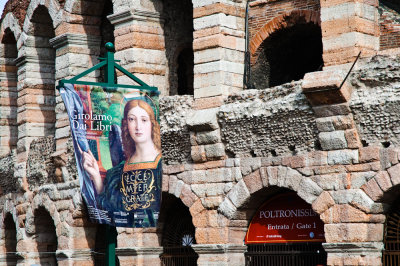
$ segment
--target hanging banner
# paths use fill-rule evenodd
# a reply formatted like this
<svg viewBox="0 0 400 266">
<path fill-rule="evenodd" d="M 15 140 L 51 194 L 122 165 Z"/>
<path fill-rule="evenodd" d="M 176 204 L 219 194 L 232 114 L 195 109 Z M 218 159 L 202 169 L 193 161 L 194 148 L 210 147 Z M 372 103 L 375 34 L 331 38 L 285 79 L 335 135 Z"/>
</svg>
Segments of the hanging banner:
<svg viewBox="0 0 400 266">
<path fill-rule="evenodd" d="M 300 198 L 294 193 L 285 193 L 275 197 L 263 204 L 255 214 L 249 226 L 245 240 L 245 244 L 268 243 L 312 242 L 325 242 L 324 233 L 324 223 L 320 220 L 319 215 L 314 212 L 309 204 Z"/>
<path fill-rule="evenodd" d="M 122 227 L 156 227 L 160 209 L 162 174 L 158 96 L 150 96 L 139 90 L 121 88 L 110 90 L 96 86 L 65 84 L 60 90 L 69 118 L 79 177 L 81 192 L 88 208 L 90 219 L 94 222 Z"/>
</svg>

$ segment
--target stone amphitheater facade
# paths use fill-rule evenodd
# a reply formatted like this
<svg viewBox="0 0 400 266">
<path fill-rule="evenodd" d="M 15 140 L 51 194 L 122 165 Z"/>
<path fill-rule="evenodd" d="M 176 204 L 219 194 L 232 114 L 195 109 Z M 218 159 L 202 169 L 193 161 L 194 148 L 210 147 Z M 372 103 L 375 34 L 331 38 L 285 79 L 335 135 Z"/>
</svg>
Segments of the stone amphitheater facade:
<svg viewBox="0 0 400 266">
<path fill-rule="evenodd" d="M 245 265 L 246 246 L 244 240 L 250 221 L 259 206 L 273 195 L 293 191 L 311 206 L 323 222 L 326 241 L 323 246 L 327 254 L 327 265 L 382 265 L 387 218 L 400 199 L 400 12 L 394 0 L 260 0 L 247 2 L 242 0 L 26 0 L 9 0 L 0 21 L 0 223 L 0 265 L 56 264 L 61 265 L 94 265 L 103 241 L 103 227 L 90 223 L 80 194 L 67 114 L 55 86 L 60 79 L 71 78 L 97 63 L 106 41 L 114 42 L 119 63 L 138 77 L 161 90 L 160 104 L 163 162 L 163 205 L 158 227 L 145 229 L 117 228 L 117 255 L 120 265 L 160 265 L 167 235 L 166 224 L 181 214 L 172 212 L 175 206 L 182 205 L 194 229 L 194 250 L 198 256 L 197 265 Z M 305 50 L 306 57 L 275 57 L 267 51 L 287 44 L 282 39 L 299 34 L 316 41 L 318 49 Z M 309 69 L 297 64 L 312 57 L 323 65 Z M 292 65 L 303 74 L 297 79 L 281 75 Z M 189 82 L 181 85 L 182 65 L 189 66 Z M 279 76 L 268 76 L 265 66 L 271 70 L 280 63 Z M 101 71 L 85 78 L 92 81 L 101 81 Z M 129 82 L 124 76 L 118 76 L 118 83 Z M 360 56 L 352 71 L 347 75 L 360 52 Z M 254 70 L 246 83 L 248 69 Z"/>
</svg>

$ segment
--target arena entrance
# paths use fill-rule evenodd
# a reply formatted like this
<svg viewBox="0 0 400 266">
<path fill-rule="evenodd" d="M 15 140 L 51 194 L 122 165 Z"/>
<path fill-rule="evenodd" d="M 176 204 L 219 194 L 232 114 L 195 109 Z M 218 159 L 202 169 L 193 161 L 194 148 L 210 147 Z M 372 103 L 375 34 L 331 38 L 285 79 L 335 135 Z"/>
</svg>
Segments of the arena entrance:
<svg viewBox="0 0 400 266">
<path fill-rule="evenodd" d="M 163 205 L 160 209 L 165 209 L 165 206 L 170 206 L 166 212 L 166 217 L 160 216 L 159 221 L 164 221 L 164 225 L 162 239 L 163 252 L 160 256 L 161 264 L 163 266 L 196 266 L 197 264 L 198 254 L 193 250 L 192 245 L 196 244 L 195 235 L 195 228 L 192 222 L 192 217 L 187 206 L 185 206 L 180 199 L 176 198 L 165 193 L 163 196 Z"/>
<path fill-rule="evenodd" d="M 327 255 L 322 246 L 325 241 L 323 223 L 312 209 L 310 205 L 300 198 L 294 193 L 290 192 L 273 197 L 262 205 L 254 215 L 247 232 L 245 242 L 249 249 L 245 254 L 246 266 L 265 266 L 269 265 L 278 266 L 319 266 L 326 265 Z"/>
<path fill-rule="evenodd" d="M 383 266 L 400 266 L 400 198 L 392 205 L 393 207 L 387 216 L 385 226 L 384 246 L 383 257 Z"/>
</svg>

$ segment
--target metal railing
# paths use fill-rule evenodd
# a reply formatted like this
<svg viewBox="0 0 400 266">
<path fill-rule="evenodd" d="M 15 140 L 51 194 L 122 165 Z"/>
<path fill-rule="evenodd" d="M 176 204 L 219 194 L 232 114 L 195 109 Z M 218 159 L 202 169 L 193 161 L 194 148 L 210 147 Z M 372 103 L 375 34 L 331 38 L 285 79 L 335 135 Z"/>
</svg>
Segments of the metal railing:
<svg viewBox="0 0 400 266">
<path fill-rule="evenodd" d="M 248 245 L 248 250 L 245 254 L 246 266 L 321 266 L 326 265 L 327 255 L 322 246 L 322 243 L 312 243 L 294 244 L 288 243 L 286 244 L 256 244 Z"/>
<path fill-rule="evenodd" d="M 180 246 L 178 247 L 164 247 L 164 252 L 160 256 L 161 262 L 163 266 L 196 266 L 197 264 L 198 255 L 190 246 L 184 247 Z"/>
<path fill-rule="evenodd" d="M 400 266 L 400 241 L 385 241 L 385 249 L 383 252 L 383 266 Z"/>
</svg>

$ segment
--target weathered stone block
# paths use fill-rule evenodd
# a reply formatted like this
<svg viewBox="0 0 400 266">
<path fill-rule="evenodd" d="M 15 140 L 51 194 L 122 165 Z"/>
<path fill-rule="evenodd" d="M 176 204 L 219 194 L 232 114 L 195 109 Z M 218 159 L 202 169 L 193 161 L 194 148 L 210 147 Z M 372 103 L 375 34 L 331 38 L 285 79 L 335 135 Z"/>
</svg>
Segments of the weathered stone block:
<svg viewBox="0 0 400 266">
<path fill-rule="evenodd" d="M 345 165 L 347 164 L 358 163 L 359 160 L 358 155 L 358 150 L 337 150 L 333 151 L 328 151 L 328 164 L 331 165 Z"/>
<path fill-rule="evenodd" d="M 398 164 L 388 169 L 387 171 L 389 174 L 393 185 L 395 185 L 400 184 L 400 164 Z"/>
<path fill-rule="evenodd" d="M 325 150 L 335 150 L 344 149 L 348 147 L 344 132 L 345 131 L 335 131 L 331 132 L 323 132 L 319 133 L 319 140 L 321 144 L 322 149 Z"/>
<path fill-rule="evenodd" d="M 206 132 L 198 132 L 196 135 L 196 139 L 197 143 L 201 145 L 204 144 L 213 144 L 221 142 L 220 131 L 218 128 L 217 130 Z"/>
<path fill-rule="evenodd" d="M 220 212 L 228 218 L 232 219 L 233 218 L 235 214 L 237 209 L 236 208 L 234 204 L 226 197 L 223 202 L 219 205 L 218 211 Z"/>
<path fill-rule="evenodd" d="M 250 193 L 251 194 L 263 188 L 263 185 L 260 174 L 260 170 L 258 170 L 243 178 L 244 181 Z"/>
<path fill-rule="evenodd" d="M 234 205 L 234 206 L 239 207 L 241 207 L 250 197 L 250 193 L 247 188 L 246 185 L 243 180 L 240 180 L 232 189 L 228 194 L 227 196 Z"/>
<path fill-rule="evenodd" d="M 313 107 L 313 110 L 316 116 L 319 117 L 325 117 L 341 115 L 346 115 L 350 113 L 351 113 L 351 111 L 349 105 L 346 103 L 341 103 L 343 104 L 327 105 L 321 106 L 317 106 Z"/>
<path fill-rule="evenodd" d="M 354 188 L 359 188 L 362 186 L 375 176 L 376 173 L 374 172 L 358 172 L 356 173 L 351 173 L 350 179 L 351 181 L 351 187 Z"/>
<path fill-rule="evenodd" d="M 325 237 L 327 242 L 357 242 L 382 241 L 383 237 L 383 230 L 384 224 L 360 223 L 347 223 L 345 224 L 325 224 Z"/>
<path fill-rule="evenodd" d="M 392 188 L 393 185 L 390 179 L 390 178 L 389 174 L 385 171 L 380 171 L 376 174 L 375 179 L 382 190 L 383 191 L 385 192 L 391 188 Z"/>
<path fill-rule="evenodd" d="M 361 189 L 365 191 L 365 192 L 372 200 L 377 201 L 383 196 L 383 192 L 379 186 L 375 179 L 371 179 L 371 180 L 361 187 Z"/>
<path fill-rule="evenodd" d="M 191 113 L 187 118 L 186 122 L 189 128 L 197 132 L 202 131 L 212 131 L 218 129 L 219 127 L 217 120 L 217 116 L 216 115 L 217 109 L 207 109 L 205 110 L 198 110 Z"/>
<path fill-rule="evenodd" d="M 346 72 L 341 70 L 326 70 L 324 71 L 306 73 L 303 80 L 302 86 L 303 92 L 307 97 L 307 98 L 313 106 L 317 106 L 322 105 L 343 103 L 349 101 L 352 91 L 352 86 L 348 82 L 342 83 L 346 76 Z"/>
<path fill-rule="evenodd" d="M 319 214 L 321 214 L 335 204 L 335 203 L 329 192 L 325 191 L 324 190 L 312 204 L 312 209 Z"/>
<path fill-rule="evenodd" d="M 362 147 L 359 149 L 360 159 L 360 163 L 370 162 L 379 160 L 380 156 L 380 147 L 376 146 L 372 146 L 368 147 Z"/>
<path fill-rule="evenodd" d="M 330 132 L 335 130 L 335 128 L 333 124 L 333 119 L 330 117 L 325 117 L 321 118 L 317 118 L 316 120 L 316 123 L 317 127 L 320 132 Z"/>
<path fill-rule="evenodd" d="M 313 176 L 310 178 L 323 189 L 326 190 L 341 190 L 346 189 L 347 185 L 347 174 L 345 173 L 338 173 L 336 174 L 319 175 Z"/>
<path fill-rule="evenodd" d="M 207 160 L 205 150 L 205 148 L 202 144 L 201 146 L 192 146 L 191 149 L 191 156 L 193 161 L 199 163 L 208 161 Z"/>
<path fill-rule="evenodd" d="M 210 159 L 214 159 L 223 158 L 225 155 L 225 148 L 223 144 L 224 143 L 218 143 L 214 144 L 204 145 L 205 153 L 206 157 Z"/>
<path fill-rule="evenodd" d="M 312 204 L 313 202 L 323 191 L 318 185 L 309 178 L 303 178 L 299 186 L 298 195 L 307 202 L 307 203 Z"/>
</svg>

